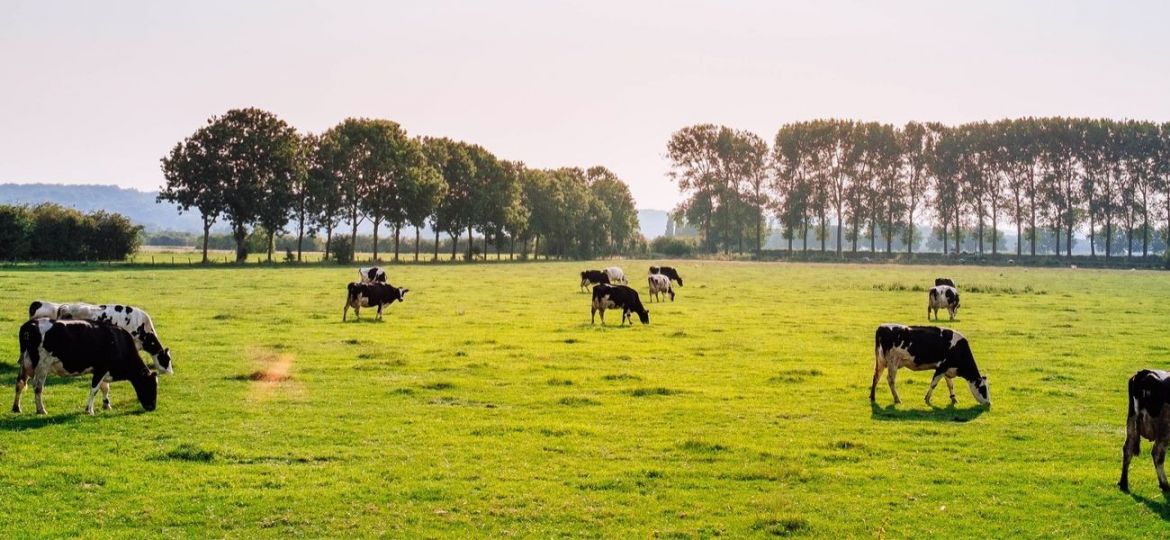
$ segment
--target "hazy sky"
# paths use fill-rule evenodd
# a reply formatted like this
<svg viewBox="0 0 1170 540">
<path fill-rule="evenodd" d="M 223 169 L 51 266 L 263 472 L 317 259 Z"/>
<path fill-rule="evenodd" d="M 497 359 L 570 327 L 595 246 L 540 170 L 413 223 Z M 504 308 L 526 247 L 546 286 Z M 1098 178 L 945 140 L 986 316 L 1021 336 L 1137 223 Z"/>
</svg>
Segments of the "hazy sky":
<svg viewBox="0 0 1170 540">
<path fill-rule="evenodd" d="M 170 147 L 215 115 L 234 107 L 255 106 L 272 111 L 302 131 L 322 131 L 346 117 L 382 117 L 400 122 L 412 134 L 441 135 L 482 144 L 499 156 L 539 167 L 606 165 L 628 182 L 640 208 L 669 209 L 680 197 L 666 176 L 665 143 L 672 131 L 692 123 L 711 122 L 751 130 L 770 140 L 783 122 L 831 116 L 900 123 L 912 119 L 954 122 L 1032 115 L 1080 115 L 1170 120 L 1170 2 L 874 1 L 451 2 L 143 1 L 38 1 L 5 1 L 0 8 L 0 182 L 108 183 L 153 190 L 162 182 L 158 161 Z"/>
</svg>

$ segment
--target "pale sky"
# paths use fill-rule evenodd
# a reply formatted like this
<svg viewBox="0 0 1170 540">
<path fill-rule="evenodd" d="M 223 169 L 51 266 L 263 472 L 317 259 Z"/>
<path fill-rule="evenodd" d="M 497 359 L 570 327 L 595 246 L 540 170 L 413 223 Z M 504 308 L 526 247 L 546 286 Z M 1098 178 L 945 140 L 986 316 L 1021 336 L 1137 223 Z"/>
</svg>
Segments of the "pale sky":
<svg viewBox="0 0 1170 540">
<path fill-rule="evenodd" d="M 956 122 L 1007 117 L 1057 115 L 1170 120 L 1170 2 L 882 1 L 596 1 L 422 2 L 340 1 L 34 1 L 0 4 L 0 182 L 102 183 L 152 190 L 162 184 L 158 158 L 213 116 L 235 107 L 256 106 L 273 112 L 301 131 L 320 132 L 349 116 L 395 119 L 412 134 L 447 136 L 483 145 L 498 156 L 540 167 L 605 165 L 629 183 L 640 208 L 670 209 L 681 197 L 666 176 L 665 143 L 673 130 L 705 121 L 750 130 L 771 141 L 780 124 L 823 116 L 901 123 L 911 119 Z"/>
</svg>

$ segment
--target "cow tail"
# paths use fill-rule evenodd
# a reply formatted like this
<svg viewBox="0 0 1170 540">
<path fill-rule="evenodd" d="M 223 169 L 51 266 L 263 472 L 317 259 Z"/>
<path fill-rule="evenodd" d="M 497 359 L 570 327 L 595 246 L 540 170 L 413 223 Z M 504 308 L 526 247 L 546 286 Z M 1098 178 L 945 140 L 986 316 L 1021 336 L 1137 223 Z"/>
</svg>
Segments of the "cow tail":
<svg viewBox="0 0 1170 540">
<path fill-rule="evenodd" d="M 875 366 L 882 363 L 881 344 L 880 335 L 877 333 L 875 333 Z"/>
<path fill-rule="evenodd" d="M 1142 376 L 1143 372 L 1140 372 L 1129 379 L 1128 384 L 1128 404 L 1127 420 L 1130 420 L 1136 417 L 1138 413 L 1138 395 L 1139 391 L 1138 386 L 1138 379 Z"/>
</svg>

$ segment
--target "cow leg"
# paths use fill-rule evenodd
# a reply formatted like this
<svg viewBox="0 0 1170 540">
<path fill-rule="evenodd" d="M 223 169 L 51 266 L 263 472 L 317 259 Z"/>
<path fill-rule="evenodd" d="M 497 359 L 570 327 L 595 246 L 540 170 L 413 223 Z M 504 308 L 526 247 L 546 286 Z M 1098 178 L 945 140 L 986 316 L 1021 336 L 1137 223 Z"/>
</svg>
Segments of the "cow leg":
<svg viewBox="0 0 1170 540">
<path fill-rule="evenodd" d="M 928 389 L 925 396 L 925 402 L 927 405 L 931 405 L 931 398 L 934 390 L 936 386 L 940 379 L 944 378 L 945 375 L 941 371 L 936 371 L 932 379 Z"/>
<path fill-rule="evenodd" d="M 954 321 L 955 317 L 955 312 L 954 308 L 950 307 L 948 307 L 949 317 L 950 317 L 950 321 Z"/>
<path fill-rule="evenodd" d="M 20 405 L 22 394 L 27 384 L 29 374 L 22 364 L 20 372 L 17 377 L 15 387 L 15 394 L 12 408 L 12 412 L 17 413 L 21 412 L 21 407 Z"/>
<path fill-rule="evenodd" d="M 874 347 L 874 380 L 873 385 L 869 385 L 869 401 L 871 402 L 878 401 L 878 397 L 874 396 L 877 391 L 878 393 L 878 379 L 881 378 L 881 371 L 886 368 L 886 362 L 881 359 L 881 347 Z"/>
<path fill-rule="evenodd" d="M 34 376 L 34 390 L 36 410 L 36 414 L 41 415 L 48 414 L 44 407 L 42 398 L 45 381 L 47 374 L 37 373 Z"/>
<path fill-rule="evenodd" d="M 946 380 L 950 396 L 950 401 L 952 405 L 957 404 L 957 401 L 954 389 L 953 378 L 951 377 L 947 377 Z"/>
<path fill-rule="evenodd" d="M 112 409 L 112 404 L 110 396 L 110 384 L 108 380 L 103 379 L 101 385 L 101 389 L 103 397 L 103 409 L 108 410 Z"/>
<path fill-rule="evenodd" d="M 1170 482 L 1168 482 L 1164 469 L 1164 463 L 1168 441 L 1164 440 L 1160 440 L 1154 443 L 1151 453 L 1159 481 L 1159 488 L 1163 491 L 1170 491 Z"/>
<path fill-rule="evenodd" d="M 896 378 L 897 366 L 888 366 L 887 380 L 892 394 L 894 398 L 894 404 L 900 404 L 900 399 L 897 393 L 896 388 Z"/>
<path fill-rule="evenodd" d="M 91 382 L 91 386 L 86 403 L 85 412 L 90 415 L 94 414 L 93 404 L 97 393 L 100 390 L 105 373 L 94 372 Z"/>
<path fill-rule="evenodd" d="M 597 310 L 595 307 L 591 307 L 591 324 L 595 324 L 596 322 L 596 316 Z"/>
<path fill-rule="evenodd" d="M 379 304 L 377 308 L 376 320 L 382 320 L 382 315 L 383 305 Z"/>
<path fill-rule="evenodd" d="M 343 309 L 343 321 L 344 323 L 347 319 L 347 314 L 350 307 L 350 304 L 348 300 L 347 301 Z"/>
<path fill-rule="evenodd" d="M 1117 486 L 1124 492 L 1129 492 L 1128 475 L 1129 468 L 1132 457 L 1140 453 L 1140 438 L 1135 417 L 1130 417 L 1127 422 L 1126 437 L 1123 447 L 1123 456 L 1121 476 Z"/>
</svg>

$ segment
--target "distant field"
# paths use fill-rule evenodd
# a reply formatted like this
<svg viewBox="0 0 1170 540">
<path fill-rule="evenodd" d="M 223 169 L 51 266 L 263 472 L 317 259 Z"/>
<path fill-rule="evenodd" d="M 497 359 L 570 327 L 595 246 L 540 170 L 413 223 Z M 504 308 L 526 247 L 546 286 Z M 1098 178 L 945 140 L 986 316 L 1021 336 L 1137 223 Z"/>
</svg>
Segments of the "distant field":
<svg viewBox="0 0 1170 540">
<path fill-rule="evenodd" d="M 412 289 L 405 303 L 388 308 L 384 322 L 340 322 L 345 285 L 357 272 L 338 267 L 178 269 L 0 270 L 0 381 L 11 391 L 17 353 L 16 331 L 32 298 L 132 303 L 149 310 L 175 359 L 175 374 L 162 380 L 158 411 L 143 414 L 127 382 L 113 384 L 115 409 L 92 418 L 81 414 L 87 381 L 55 379 L 46 387 L 47 418 L 32 415 L 32 391 L 25 393 L 25 413 L 0 415 L 0 539 L 30 536 L 140 538 L 227 537 L 508 536 L 707 537 L 780 536 L 921 538 L 1164 537 L 1170 515 L 1149 460 L 1149 443 L 1131 468 L 1132 497 L 1116 490 L 1124 428 L 1126 378 L 1142 366 L 1170 367 L 1170 274 L 1154 272 L 675 262 L 686 282 L 674 303 L 650 305 L 650 326 L 589 325 L 589 296 L 578 291 L 576 272 L 601 262 L 393 267 L 390 282 Z M 967 335 L 991 386 L 992 409 L 978 408 L 963 383 L 957 383 L 959 406 L 932 409 L 921 401 L 930 373 L 898 373 L 903 403 L 895 409 L 883 380 L 875 408 L 867 399 L 873 363 L 873 330 L 881 322 L 925 323 L 925 292 L 912 290 L 940 275 L 954 278 L 965 294 L 956 327 Z M 620 263 L 644 292 L 647 261 Z M 253 381 L 259 375 L 288 372 L 287 382 Z"/>
</svg>

